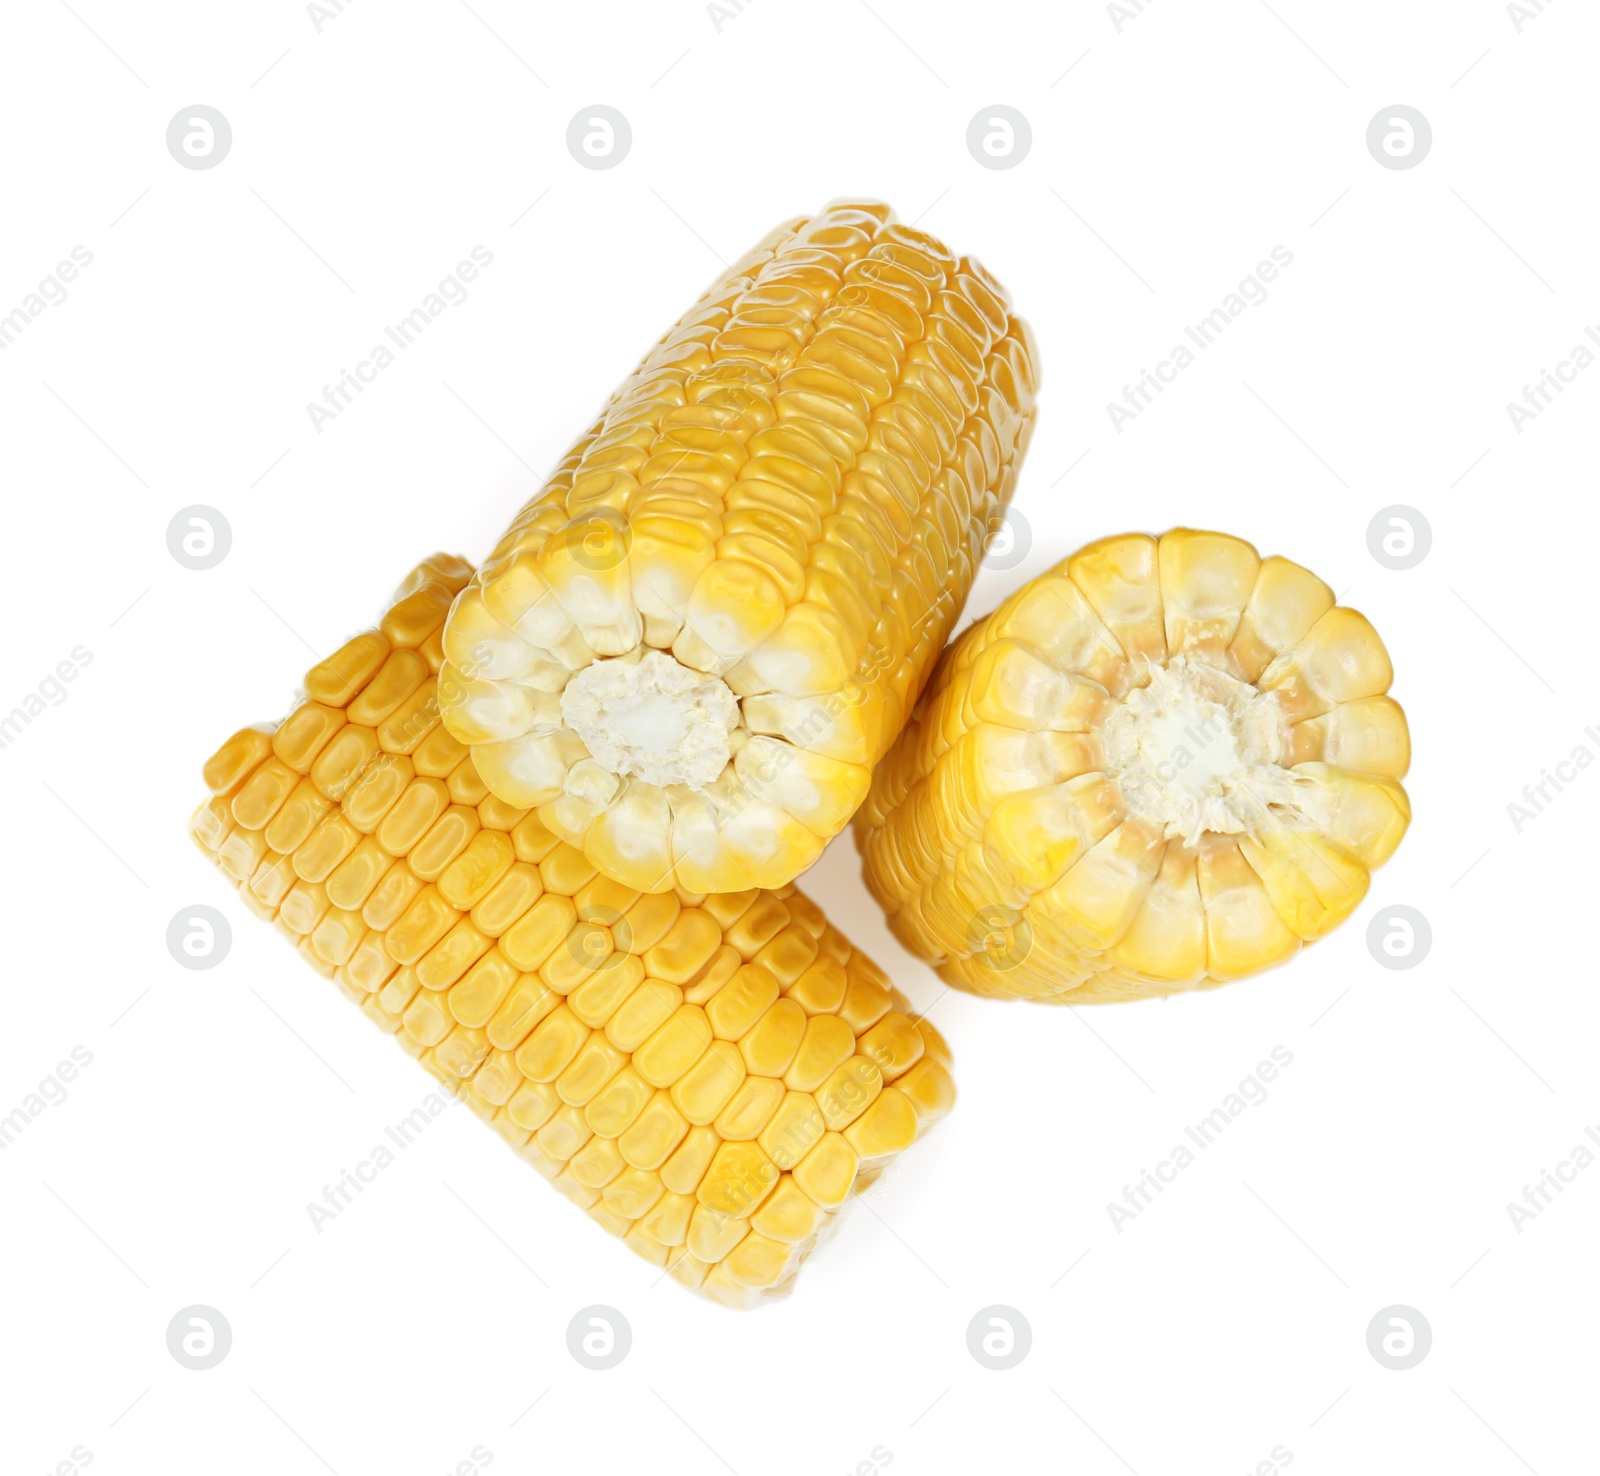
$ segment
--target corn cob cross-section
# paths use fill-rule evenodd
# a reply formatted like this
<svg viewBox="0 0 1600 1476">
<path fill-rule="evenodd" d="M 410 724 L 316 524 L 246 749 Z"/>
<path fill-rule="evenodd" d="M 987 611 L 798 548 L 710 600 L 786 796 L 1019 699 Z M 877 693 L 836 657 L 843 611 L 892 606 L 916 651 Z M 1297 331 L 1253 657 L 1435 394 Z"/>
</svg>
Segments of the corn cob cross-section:
<svg viewBox="0 0 1600 1476">
<path fill-rule="evenodd" d="M 1225 983 L 1279 963 L 1344 920 L 1366 894 L 1370 870 L 1390 857 L 1409 823 L 1407 723 L 1390 696 L 1391 662 L 1373 627 L 1306 569 L 1223 534 L 1177 529 L 1157 539 L 1139 533 L 1094 542 L 1031 583 L 965 632 L 944 655 L 916 714 L 878 770 L 856 824 L 866 880 L 900 940 L 954 985 L 985 995 L 1077 1003 L 1136 998 Z"/>
<path fill-rule="evenodd" d="M 434 557 L 407 579 L 378 628 L 357 636 L 306 675 L 306 697 L 280 725 L 241 729 L 204 766 L 211 797 L 194 813 L 192 833 L 257 914 L 276 923 L 302 954 L 581 1208 L 638 1253 L 719 1302 L 740 1307 L 783 1293 L 842 1205 L 949 1108 L 955 1098 L 944 1041 L 798 890 L 644 894 L 599 876 L 593 864 L 531 815 L 489 795 L 467 751 L 439 722 L 440 629 L 450 601 L 472 572 L 457 560 Z"/>
<path fill-rule="evenodd" d="M 1036 381 L 1031 337 L 985 269 L 873 204 L 841 204 L 780 226 L 717 280 L 649 353 L 504 536 L 448 618 L 441 689 L 446 725 L 473 753 L 491 793 L 528 809 L 609 877 L 646 892 L 782 886 L 808 866 L 866 796 L 870 770 L 902 726 L 967 597 L 986 537 L 1009 498 L 1033 422 Z"/>
</svg>

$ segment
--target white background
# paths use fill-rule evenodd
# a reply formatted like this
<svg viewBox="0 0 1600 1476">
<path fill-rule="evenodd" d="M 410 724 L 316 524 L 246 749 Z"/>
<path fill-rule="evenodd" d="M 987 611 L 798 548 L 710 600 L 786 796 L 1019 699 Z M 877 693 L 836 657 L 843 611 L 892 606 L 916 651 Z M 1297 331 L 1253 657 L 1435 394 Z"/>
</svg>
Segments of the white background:
<svg viewBox="0 0 1600 1476">
<path fill-rule="evenodd" d="M 94 660 L 0 757 L 7 926 L 0 1115 L 81 1045 L 94 1061 L 0 1156 L 0 1467 L 42 1473 L 84 1446 L 101 1472 L 445 1473 L 483 1446 L 498 1469 L 827 1475 L 891 1457 L 894 1471 L 1240 1476 L 1282 1448 L 1311 1473 L 1593 1471 L 1598 1164 L 1518 1233 L 1505 1208 L 1600 1121 L 1593 1066 L 1596 768 L 1517 833 L 1506 806 L 1600 724 L 1593 655 L 1596 366 L 1519 434 L 1504 407 L 1600 323 L 1594 204 L 1596 16 L 1572 2 L 1518 25 L 1491 0 L 1153 3 L 1118 28 L 1104 6 L 761 0 L 717 23 L 692 1 L 535 8 L 501 0 L 359 0 L 318 30 L 301 5 L 25 0 L 6 8 L 0 314 L 81 243 L 94 263 L 0 355 L 7 572 L 0 708 L 9 711 L 79 644 Z M 712 275 L 773 225 L 842 194 L 884 197 L 1003 279 L 1043 348 L 1042 418 L 1016 498 L 1034 538 L 1024 562 L 978 580 L 973 615 L 1091 537 L 1182 523 L 1226 529 L 1311 565 L 1385 634 L 1415 741 L 1413 830 L 1352 922 L 1282 971 L 1195 998 L 1086 1011 L 999 1005 L 952 994 L 890 941 L 842 836 L 803 885 L 943 1028 L 955 1048 L 959 1107 L 845 1222 L 784 1304 L 742 1317 L 696 1300 L 600 1233 L 465 1112 L 451 1112 L 319 1236 L 304 1206 L 424 1098 L 429 1080 L 243 908 L 185 838 L 203 757 L 237 725 L 286 712 L 301 671 L 374 616 L 397 578 L 436 547 L 479 557 L 615 383 Z M 317 433 L 304 408 L 479 243 L 494 264 L 354 405 Z M 1280 244 L 1294 264 L 1156 404 L 1118 434 L 1104 408 Z M 1269 1094 L 1120 1234 L 1105 1209 L 1277 1045 L 1294 1054 Z M 232 953 L 210 973 L 180 970 L 163 943 L 173 913 L 203 901 L 233 921 Z M 597 101 L 623 110 L 635 141 L 619 168 L 587 172 L 565 150 L 568 119 Z M 591 1302 L 620 1309 L 635 1341 L 619 1368 L 596 1374 L 568 1357 L 566 1322 Z M 195 574 L 167 554 L 168 519 L 193 502 L 221 509 L 235 541 L 220 567 Z M 235 1340 L 221 1366 L 196 1374 L 168 1356 L 165 1326 L 191 1302 L 222 1310 Z M 164 147 L 168 119 L 194 102 L 225 113 L 234 144 L 214 170 L 180 169 Z M 1395 102 L 1422 110 L 1435 142 L 1417 169 L 1382 169 L 1364 143 L 1369 119 Z M 969 119 L 998 102 L 1030 119 L 1032 153 L 1010 171 L 981 169 L 964 145 Z M 1365 1346 L 1373 1313 L 1399 1302 L 1427 1316 L 1433 1349 L 1408 1373 L 1380 1367 Z M 1027 1317 L 1033 1349 L 1012 1371 L 982 1369 L 965 1347 L 972 1314 L 1000 1302 Z M 1373 961 L 1366 926 L 1389 903 L 1419 908 L 1434 930 L 1426 961 L 1402 973 Z M 1368 522 L 1395 502 L 1423 512 L 1435 541 L 1418 568 L 1394 573 L 1368 554 Z"/>
</svg>

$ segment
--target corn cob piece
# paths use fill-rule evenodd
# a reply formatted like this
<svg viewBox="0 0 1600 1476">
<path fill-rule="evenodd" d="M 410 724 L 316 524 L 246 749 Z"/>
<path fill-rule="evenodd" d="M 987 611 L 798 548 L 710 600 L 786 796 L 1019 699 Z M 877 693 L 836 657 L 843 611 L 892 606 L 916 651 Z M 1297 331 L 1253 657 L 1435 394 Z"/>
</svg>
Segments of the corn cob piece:
<svg viewBox="0 0 1600 1476">
<path fill-rule="evenodd" d="M 1306 569 L 1223 534 L 1177 528 L 1158 539 L 1138 533 L 1095 541 L 1032 582 L 966 631 L 944 654 L 915 715 L 877 771 L 855 827 L 868 887 L 888 913 L 893 933 L 951 984 L 981 995 L 1079 1003 L 1132 999 L 1221 984 L 1282 962 L 1349 916 L 1409 825 L 1407 722 L 1388 692 L 1393 668 L 1373 627 Z"/>
<path fill-rule="evenodd" d="M 516 520 L 449 615 L 441 687 L 446 726 L 469 746 L 492 794 L 527 809 L 610 878 L 642 891 L 727 891 L 786 884 L 808 866 L 866 796 L 870 770 L 902 726 L 965 601 L 987 537 L 1009 499 L 1034 419 L 1035 359 L 1031 336 L 985 269 L 873 204 L 840 204 L 780 226 L 717 280 L 650 352 Z"/>
<path fill-rule="evenodd" d="M 192 834 L 257 914 L 276 923 L 308 960 L 589 1215 L 643 1257 L 714 1300 L 739 1308 L 788 1293 L 798 1268 L 845 1204 L 954 1103 L 947 1045 L 930 1023 L 911 1017 L 906 999 L 793 887 L 733 894 L 643 893 L 611 881 L 531 814 L 490 796 L 467 751 L 439 722 L 440 629 L 450 601 L 472 573 L 462 562 L 435 556 L 403 584 L 378 628 L 357 636 L 306 675 L 306 697 L 280 725 L 245 728 L 228 739 L 204 766 L 211 797 L 193 815 Z"/>
</svg>

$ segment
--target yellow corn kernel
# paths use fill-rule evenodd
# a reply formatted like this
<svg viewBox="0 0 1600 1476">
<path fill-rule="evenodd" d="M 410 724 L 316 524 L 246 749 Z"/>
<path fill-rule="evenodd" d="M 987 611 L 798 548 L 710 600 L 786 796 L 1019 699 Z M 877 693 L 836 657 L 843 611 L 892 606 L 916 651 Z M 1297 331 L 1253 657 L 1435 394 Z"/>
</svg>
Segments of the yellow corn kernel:
<svg viewBox="0 0 1600 1476">
<path fill-rule="evenodd" d="M 639 1116 L 656 1092 L 628 1064 L 615 1074 L 587 1104 L 585 1112 L 586 1122 L 598 1135 L 613 1138 L 620 1136 Z"/>
<path fill-rule="evenodd" d="M 448 790 L 438 779 L 419 777 L 412 781 L 380 822 L 376 834 L 379 843 L 393 855 L 407 855 L 417 844 L 449 806 Z"/>
<path fill-rule="evenodd" d="M 1387 694 L 1393 666 L 1373 626 L 1306 569 L 1223 534 L 1176 528 L 1158 539 L 1137 533 L 1091 543 L 968 628 L 942 657 L 917 710 L 880 766 L 855 823 L 865 878 L 897 937 L 953 985 L 981 994 L 1073 1003 L 1139 998 L 1239 979 L 1282 962 L 1350 915 L 1408 827 L 1409 738 L 1403 709 Z M 873 1028 L 846 1002 L 838 1011 L 878 1058 Z M 788 993 L 808 1008 L 822 982 L 803 973 Z"/>
<path fill-rule="evenodd" d="M 613 1139 L 594 1136 L 569 1161 L 569 1170 L 581 1182 L 592 1189 L 601 1189 L 629 1167 Z"/>
<path fill-rule="evenodd" d="M 354 637 L 336 652 L 308 672 L 305 680 L 306 692 L 316 702 L 337 708 L 346 708 L 374 677 L 382 666 L 390 650 L 389 640 L 379 631 L 369 631 Z"/>
<path fill-rule="evenodd" d="M 663 1180 L 670 1191 L 685 1194 L 692 1194 L 702 1179 L 720 1143 L 719 1139 L 709 1125 L 692 1126 L 682 1142 L 662 1167 Z"/>
<path fill-rule="evenodd" d="M 711 1268 L 722 1261 L 751 1231 L 747 1219 L 711 1209 L 703 1203 L 697 1203 L 691 1217 L 686 1242 L 690 1251 L 697 1259 L 711 1263 Z"/>
<path fill-rule="evenodd" d="M 520 975 L 489 1021 L 487 1028 L 491 1041 L 501 1049 L 513 1050 L 524 1041 L 532 1030 L 562 1004 L 561 996 L 544 984 L 537 974 L 524 973 Z"/>
<path fill-rule="evenodd" d="M 516 983 L 519 974 L 498 949 L 491 948 L 469 968 L 461 979 L 450 988 L 448 997 L 449 1009 L 458 1022 L 473 1027 L 486 1026 Z"/>
<path fill-rule="evenodd" d="M 786 996 L 797 1003 L 810 1015 L 836 1012 L 844 999 L 848 981 L 843 965 L 832 957 L 821 955 L 784 991 Z"/>
<path fill-rule="evenodd" d="M 600 1032 L 593 1032 L 557 1080 L 555 1085 L 563 1100 L 574 1105 L 585 1105 L 628 1063 L 628 1057 L 610 1044 Z"/>
<path fill-rule="evenodd" d="M 909 1017 L 898 1010 L 892 1010 L 876 1024 L 861 1033 L 857 1042 L 857 1050 L 878 1067 L 885 1081 L 893 1082 L 921 1059 L 925 1050 L 924 1040 Z"/>
<path fill-rule="evenodd" d="M 439 684 L 429 652 L 449 599 L 469 573 L 451 561 L 431 561 L 408 581 L 383 629 L 356 638 L 307 676 L 309 697 L 281 729 L 246 729 L 229 740 L 204 768 L 212 798 L 196 813 L 191 832 L 259 913 L 295 939 L 306 957 L 593 1220 L 680 1282 L 732 1307 L 784 1295 L 835 1209 L 859 1186 L 858 1159 L 877 1166 L 906 1125 L 876 1109 L 891 1075 L 918 1129 L 946 1112 L 954 1098 L 938 1033 L 905 1015 L 885 980 L 799 892 L 645 893 L 601 875 L 582 849 L 564 842 L 535 815 L 480 795 L 472 757 L 440 727 L 394 730 L 408 754 L 380 752 L 371 736 L 411 710 L 424 725 Z M 1355 789 L 1345 771 L 1323 763 L 1322 787 L 1345 827 L 1383 845 L 1387 792 Z M 1328 731 L 1318 753 L 1348 755 L 1358 738 Z M 706 385 L 700 405 L 739 388 Z M 1296 891 L 1308 925 L 1321 915 Z"/>
<path fill-rule="evenodd" d="M 925 1128 L 945 1115 L 954 1104 L 954 1085 L 948 1071 L 939 1061 L 926 1057 L 895 1082 L 895 1086 L 911 1103 L 921 1127 Z"/>
<path fill-rule="evenodd" d="M 856 1151 L 845 1137 L 836 1133 L 827 1133 L 793 1169 L 793 1180 L 813 1201 L 824 1208 L 835 1208 L 846 1200 L 854 1187 L 859 1161 Z"/>
<path fill-rule="evenodd" d="M 605 1024 L 606 1036 L 620 1049 L 631 1052 L 637 1049 L 663 1024 L 684 1001 L 683 990 L 659 980 L 646 979 L 638 989 L 631 993 Z"/>
<path fill-rule="evenodd" d="M 374 994 L 381 988 L 398 967 L 397 962 L 387 953 L 382 934 L 368 929 L 348 962 L 346 971 L 350 980 L 367 993 Z"/>
<path fill-rule="evenodd" d="M 247 781 L 233 797 L 231 804 L 232 817 L 237 824 L 253 830 L 263 830 L 302 780 L 300 774 L 274 756 L 256 768 Z"/>
<path fill-rule="evenodd" d="M 236 826 L 222 842 L 217 851 L 218 861 L 226 873 L 237 882 L 247 882 L 270 849 L 264 833 Z M 297 864 L 294 869 L 307 881 L 321 881 L 321 875 L 306 876 Z"/>
<path fill-rule="evenodd" d="M 779 997 L 778 982 L 767 969 L 757 966 L 744 966 L 706 1004 L 705 1009 L 714 1034 L 722 1040 L 736 1041 L 743 1036 Z"/>
<path fill-rule="evenodd" d="M 884 1086 L 883 1074 L 874 1061 L 864 1056 L 854 1056 L 836 1069 L 816 1090 L 815 1097 L 821 1108 L 827 1129 L 840 1132 L 858 1119 L 877 1098 Z"/>
<path fill-rule="evenodd" d="M 671 1085 L 672 1099 L 688 1121 L 697 1125 L 711 1124 L 741 1087 L 747 1074 L 744 1063 L 737 1049 L 725 1041 L 717 1041 Z"/>
<path fill-rule="evenodd" d="M 798 1051 L 783 1078 L 784 1084 L 794 1091 L 814 1091 L 833 1071 L 853 1054 L 856 1037 L 850 1026 L 837 1015 L 817 1015 L 807 1020 Z"/>
<path fill-rule="evenodd" d="M 779 1175 L 777 1168 L 755 1142 L 724 1142 L 715 1153 L 709 1169 L 696 1190 L 697 1202 L 712 1212 L 734 1218 L 745 1218 L 755 1210 L 775 1186 Z"/>
<path fill-rule="evenodd" d="M 740 1052 L 746 1067 L 752 1075 L 783 1076 L 790 1068 L 800 1050 L 806 1035 L 808 1020 L 806 1012 L 791 999 L 779 999 L 739 1042 Z"/>
<path fill-rule="evenodd" d="M 668 1094 L 657 1091 L 636 1119 L 619 1136 L 619 1147 L 629 1164 L 642 1169 L 658 1169 L 664 1164 L 691 1128 L 690 1122 L 679 1112 Z"/>
<path fill-rule="evenodd" d="M 346 709 L 348 721 L 375 728 L 392 714 L 406 698 L 415 693 L 429 675 L 425 661 L 412 650 L 396 650 L 391 653 L 380 668 Z"/>
<path fill-rule="evenodd" d="M 752 1230 L 725 1258 L 714 1275 L 721 1274 L 741 1286 L 756 1289 L 767 1289 L 777 1284 L 788 1269 L 793 1247 L 785 1241 L 773 1239 Z"/>
<path fill-rule="evenodd" d="M 562 1004 L 536 1027 L 517 1052 L 518 1067 L 531 1081 L 554 1082 L 576 1056 L 592 1032 Z"/>
<path fill-rule="evenodd" d="M 814 1097 L 807 1093 L 787 1092 L 777 1111 L 767 1122 L 757 1139 L 760 1146 L 781 1170 L 790 1169 L 818 1143 L 826 1131 L 826 1123 Z"/>
<path fill-rule="evenodd" d="M 862 1164 L 872 1165 L 896 1155 L 915 1141 L 918 1131 L 917 1116 L 909 1099 L 897 1089 L 891 1087 L 885 1089 L 862 1114 L 856 1122 L 843 1130 L 843 1136 L 856 1152 Z"/>
<path fill-rule="evenodd" d="M 658 1175 L 650 1171 L 630 1166 L 602 1191 L 602 1203 L 623 1221 L 624 1228 L 619 1233 L 626 1235 L 633 1221 L 645 1215 L 665 1194 L 665 1188 Z"/>
<path fill-rule="evenodd" d="M 687 1239 L 690 1219 L 696 1204 L 691 1196 L 668 1191 L 639 1223 L 638 1229 L 657 1244 L 669 1250 L 683 1246 Z"/>
<path fill-rule="evenodd" d="M 272 751 L 274 733 L 270 727 L 252 726 L 240 730 L 230 737 L 205 763 L 201 777 L 207 789 L 218 796 L 232 794 L 262 763 Z"/>
<path fill-rule="evenodd" d="M 791 1245 L 806 1241 L 815 1233 L 823 1217 L 820 1207 L 795 1184 L 791 1176 L 786 1175 L 780 1179 L 778 1187 L 751 1218 L 752 1232 Z"/>
<path fill-rule="evenodd" d="M 542 883 L 536 868 L 515 860 L 498 882 L 472 910 L 473 921 L 485 932 L 497 938 L 508 931 L 537 901 L 542 891 Z M 487 828 L 480 833 L 480 837 L 503 834 Z"/>
<path fill-rule="evenodd" d="M 470 806 L 451 804 L 407 854 L 407 861 L 413 872 L 425 881 L 436 881 L 444 872 L 468 847 L 479 826 L 476 810 Z"/>
<path fill-rule="evenodd" d="M 358 910 L 363 906 L 385 874 L 395 863 L 395 859 L 382 849 L 371 835 L 362 837 L 355 847 L 330 875 L 327 882 L 330 898 L 336 906 Z"/>
<path fill-rule="evenodd" d="M 306 841 L 293 852 L 294 871 L 303 879 L 312 882 L 323 882 L 360 843 L 362 836 L 340 813 L 335 812 L 323 817 Z"/>
<path fill-rule="evenodd" d="M 632 1054 L 635 1067 L 646 1080 L 659 1087 L 668 1087 L 689 1071 L 711 1045 L 712 1035 L 704 1011 L 697 1006 L 686 1004 L 679 1007 L 657 1031 Z"/>
<path fill-rule="evenodd" d="M 514 847 L 504 834 L 475 828 L 466 849 L 449 863 L 438 879 L 441 894 L 452 906 L 469 911 L 498 883 L 515 861 Z M 474 811 L 474 827 L 479 824 Z"/>
<path fill-rule="evenodd" d="M 587 980 L 568 993 L 568 1006 L 587 1024 L 597 1029 L 605 1027 L 616 1011 L 643 982 L 643 968 L 638 960 L 629 956 L 612 953 L 605 959 L 605 965 L 595 969 Z"/>
<path fill-rule="evenodd" d="M 500 939 L 501 950 L 519 969 L 530 972 L 539 968 L 570 935 L 576 918 L 576 910 L 568 897 L 556 892 L 545 891 L 532 906 Z"/>
<path fill-rule="evenodd" d="M 425 887 L 416 897 L 387 934 L 387 943 L 393 956 L 401 963 L 409 965 L 418 963 L 429 950 L 446 935 L 459 919 L 459 913 L 447 904 L 434 887 Z"/>
<path fill-rule="evenodd" d="M 687 984 L 722 945 L 723 932 L 715 917 L 700 909 L 691 907 L 682 910 L 663 939 L 644 954 L 645 967 L 650 975 L 675 984 Z"/>
<path fill-rule="evenodd" d="M 732 1097 L 716 1117 L 713 1126 L 723 1139 L 733 1141 L 754 1140 L 776 1112 L 785 1095 L 783 1084 L 773 1078 L 750 1076 L 744 1079 Z"/>
</svg>

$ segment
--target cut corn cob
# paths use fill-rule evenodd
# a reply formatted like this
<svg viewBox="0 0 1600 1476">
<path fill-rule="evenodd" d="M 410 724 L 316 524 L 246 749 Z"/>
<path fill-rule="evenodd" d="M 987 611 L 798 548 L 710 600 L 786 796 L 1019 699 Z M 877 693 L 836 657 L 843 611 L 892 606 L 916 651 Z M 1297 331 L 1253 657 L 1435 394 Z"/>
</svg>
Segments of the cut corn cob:
<svg viewBox="0 0 1600 1476">
<path fill-rule="evenodd" d="M 490 796 L 465 748 L 439 724 L 440 629 L 450 600 L 472 574 L 461 561 L 435 556 L 410 575 L 378 628 L 356 637 L 306 675 L 306 697 L 281 725 L 246 728 L 229 738 L 204 767 L 211 798 L 195 812 L 191 832 L 258 915 L 275 922 L 303 955 L 597 1222 L 688 1286 L 733 1307 L 781 1295 L 846 1200 L 949 1109 L 955 1097 L 944 1040 L 798 890 L 644 894 L 607 879 L 531 814 Z"/>
<path fill-rule="evenodd" d="M 526 808 L 609 877 L 644 892 L 778 887 L 806 868 L 866 796 L 870 771 L 903 724 L 964 602 L 985 543 L 1010 495 L 1033 422 L 1036 377 L 1031 336 L 984 268 L 872 204 L 840 204 L 780 226 L 715 282 L 647 356 L 517 519 L 449 615 L 440 693 L 448 729 L 472 749 L 488 789 L 507 803 Z"/>
<path fill-rule="evenodd" d="M 1373 627 L 1306 569 L 1223 534 L 1176 529 L 1158 539 L 1139 533 L 1096 541 L 1035 580 L 965 632 L 944 654 L 914 717 L 880 767 L 855 825 L 867 883 L 900 940 L 952 984 L 983 995 L 1078 1003 L 1136 998 L 1220 984 L 1277 964 L 1339 924 L 1363 898 L 1372 870 L 1391 856 L 1409 823 L 1407 723 L 1388 693 L 1393 668 Z"/>
</svg>

